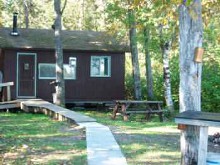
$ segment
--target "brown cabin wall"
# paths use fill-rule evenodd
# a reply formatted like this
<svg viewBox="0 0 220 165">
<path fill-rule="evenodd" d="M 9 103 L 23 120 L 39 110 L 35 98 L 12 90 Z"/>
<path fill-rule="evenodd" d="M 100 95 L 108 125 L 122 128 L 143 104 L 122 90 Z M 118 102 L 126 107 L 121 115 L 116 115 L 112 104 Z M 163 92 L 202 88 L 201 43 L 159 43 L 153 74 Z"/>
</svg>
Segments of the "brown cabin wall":
<svg viewBox="0 0 220 165">
<path fill-rule="evenodd" d="M 6 82 L 14 82 L 14 86 L 11 87 L 11 95 L 12 99 L 15 99 L 16 97 L 16 76 L 17 70 L 16 72 L 17 64 L 17 53 L 15 51 L 11 50 L 4 50 L 3 53 L 3 65 L 2 63 L 3 69 L 3 81 Z M 6 92 L 4 89 L 4 94 L 6 95 Z M 5 99 L 6 97 L 5 95 Z"/>
<path fill-rule="evenodd" d="M 124 73 L 125 75 L 124 66 L 124 59 L 125 61 L 124 53 L 117 53 L 95 52 L 84 52 L 64 51 L 64 63 L 67 64 L 69 63 L 69 57 L 76 57 L 77 61 L 76 80 L 66 80 L 66 102 L 81 101 L 98 101 L 120 99 L 124 99 Z M 37 98 L 41 98 L 52 102 L 52 94 L 54 91 L 54 86 L 50 85 L 51 80 L 43 80 L 38 78 L 38 63 L 55 63 L 54 51 L 36 50 L 5 50 L 4 69 L 5 81 L 12 81 L 16 83 L 16 78 L 17 70 L 16 72 L 17 64 L 17 52 L 28 53 L 37 53 L 37 63 L 36 70 L 37 68 L 36 77 L 36 94 Z M 100 56 L 111 55 L 111 77 L 106 78 L 100 77 L 101 78 L 90 77 L 90 61 L 91 55 Z M 12 98 L 15 99 L 16 97 L 16 84 L 12 89 Z"/>
</svg>

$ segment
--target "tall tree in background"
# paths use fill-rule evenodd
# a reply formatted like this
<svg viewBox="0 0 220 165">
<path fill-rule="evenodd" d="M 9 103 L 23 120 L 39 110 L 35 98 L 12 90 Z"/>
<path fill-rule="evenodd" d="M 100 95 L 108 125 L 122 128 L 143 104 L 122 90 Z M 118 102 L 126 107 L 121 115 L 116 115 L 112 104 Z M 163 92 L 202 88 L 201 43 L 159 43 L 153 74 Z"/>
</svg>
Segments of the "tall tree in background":
<svg viewBox="0 0 220 165">
<path fill-rule="evenodd" d="M 128 10 L 129 28 L 130 45 L 131 51 L 132 61 L 133 73 L 134 81 L 134 85 L 135 99 L 140 100 L 142 99 L 141 87 L 140 74 L 139 64 L 138 55 L 137 40 L 136 27 L 135 12 L 132 8 L 132 7 L 131 3 L 129 3 L 130 8 Z"/>
<path fill-rule="evenodd" d="M 51 28 L 51 24 L 53 23 L 53 5 L 52 1 L 42 0 L 35 0 L 37 1 L 29 0 L 4 0 L 4 9 L 3 11 L 4 15 L 3 19 L 3 23 L 5 27 L 10 27 L 11 25 L 11 17 L 12 13 L 16 11 L 17 12 L 19 13 L 18 24 L 19 24 L 19 28 L 40 28 L 47 29 Z"/>
<path fill-rule="evenodd" d="M 201 111 L 201 82 L 202 64 L 194 61 L 194 52 L 197 47 L 202 47 L 203 37 L 202 9 L 201 0 L 193 0 L 191 4 L 187 7 L 186 0 L 184 0 L 182 4 L 179 9 L 180 14 L 179 17 L 180 39 L 180 86 L 179 90 L 180 98 L 180 112 L 191 110 L 197 111 Z M 181 133 L 181 151 L 182 155 L 181 164 L 184 165 L 188 165 L 197 164 L 198 154 L 198 141 L 199 137 L 198 128 L 194 126 L 187 126 L 187 130 Z"/>
<path fill-rule="evenodd" d="M 29 14 L 31 10 L 32 5 L 33 7 L 32 0 L 23 0 L 24 9 L 25 19 L 24 20 L 25 24 L 25 28 L 27 28 L 28 30 L 29 26 Z"/>
<path fill-rule="evenodd" d="M 55 49 L 56 67 L 56 78 L 55 89 L 56 91 L 54 101 L 55 104 L 61 106 L 65 106 L 65 84 L 63 70 L 63 51 L 61 37 L 62 27 L 61 20 L 62 14 L 66 5 L 67 0 L 65 0 L 64 6 L 62 10 L 61 9 L 61 0 L 54 0 L 54 8 L 56 15 L 56 16 L 54 24 L 55 38 Z"/>
<path fill-rule="evenodd" d="M 0 0 L 0 27 L 2 27 L 3 26 L 3 22 L 2 15 L 3 8 L 4 4 L 3 6 L 3 2 L 4 1 Z"/>
<path fill-rule="evenodd" d="M 147 98 L 148 100 L 152 100 L 154 99 L 153 84 L 153 78 L 151 62 L 151 58 L 149 48 L 150 32 L 149 28 L 144 28 L 143 32 L 144 40 L 144 47 L 143 45 L 145 52 L 145 64 L 146 74 L 146 78 L 147 94 Z"/>
</svg>

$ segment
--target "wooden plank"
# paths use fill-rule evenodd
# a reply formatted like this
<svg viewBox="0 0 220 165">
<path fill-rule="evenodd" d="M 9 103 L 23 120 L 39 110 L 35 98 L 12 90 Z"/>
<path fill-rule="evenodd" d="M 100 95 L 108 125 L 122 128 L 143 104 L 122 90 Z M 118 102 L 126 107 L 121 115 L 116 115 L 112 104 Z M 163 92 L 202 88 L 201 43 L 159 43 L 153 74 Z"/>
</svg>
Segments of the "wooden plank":
<svg viewBox="0 0 220 165">
<path fill-rule="evenodd" d="M 14 84 L 14 82 L 8 82 L 4 83 L 0 83 L 0 87 L 13 86 Z"/>
<path fill-rule="evenodd" d="M 11 93 L 10 86 L 7 86 L 7 101 L 10 101 L 11 99 Z"/>
<path fill-rule="evenodd" d="M 15 108 L 19 108 L 20 106 L 20 104 L 18 100 L 12 100 L 14 101 L 0 102 L 0 109 L 6 109 Z"/>
<path fill-rule="evenodd" d="M 203 126 L 201 127 L 200 128 L 200 136 L 199 140 L 198 155 L 198 165 L 206 165 L 207 153 L 208 137 L 208 127 L 204 126 Z"/>
<path fill-rule="evenodd" d="M 211 113 L 207 112 L 193 111 L 185 111 L 181 113 L 176 116 L 176 118 L 181 119 L 187 119 L 198 120 L 207 121 L 220 122 L 220 113 Z"/>
<path fill-rule="evenodd" d="M 159 110 L 147 111 L 149 110 L 145 111 L 147 110 L 143 111 L 135 110 L 137 111 L 126 111 L 126 113 L 151 113 L 152 114 L 159 113 L 163 112 L 163 110 Z"/>
<path fill-rule="evenodd" d="M 191 111 L 185 111 L 185 112 L 178 114 L 175 118 L 175 122 L 181 124 L 191 125 L 198 126 L 208 126 L 219 127 L 220 125 L 220 113 L 211 113 L 207 112 Z"/>
<path fill-rule="evenodd" d="M 99 105 L 97 104 L 101 105 L 99 104 L 103 105 L 112 104 L 115 102 L 111 101 L 74 101 L 71 103 L 75 104 L 79 104 L 79 105 L 83 104 L 81 105 L 88 104 L 96 104 Z"/>
<path fill-rule="evenodd" d="M 11 104 L 6 104 L 2 105 L 4 104 L 0 105 L 0 109 L 8 109 L 15 108 L 19 108 L 21 106 L 18 104 L 15 103 Z"/>
<path fill-rule="evenodd" d="M 154 101 L 140 100 L 115 100 L 116 103 L 135 103 L 133 104 L 137 103 L 141 103 L 152 104 L 150 103 L 155 104 L 163 104 L 163 101 Z"/>
<path fill-rule="evenodd" d="M 175 123 L 188 125 L 199 126 L 205 126 L 220 127 L 220 122 L 210 121 L 204 121 L 206 120 L 202 121 L 202 120 L 189 119 L 175 118 Z"/>
</svg>

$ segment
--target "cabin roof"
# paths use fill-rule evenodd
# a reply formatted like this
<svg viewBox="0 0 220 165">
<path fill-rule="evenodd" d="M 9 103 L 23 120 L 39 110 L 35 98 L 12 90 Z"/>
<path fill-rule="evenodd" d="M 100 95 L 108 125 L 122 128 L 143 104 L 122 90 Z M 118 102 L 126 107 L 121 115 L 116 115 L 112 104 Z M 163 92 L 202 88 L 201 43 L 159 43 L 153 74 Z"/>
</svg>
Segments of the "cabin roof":
<svg viewBox="0 0 220 165">
<path fill-rule="evenodd" d="M 110 35 L 105 32 L 85 31 L 69 31 L 63 30 L 62 33 L 62 39 L 63 49 L 66 50 L 74 50 L 97 51 L 109 51 L 124 52 L 129 51 L 128 44 L 122 42 L 118 40 L 114 36 Z M 46 29 L 25 29 L 19 28 L 18 30 L 19 34 L 18 36 L 14 36 L 10 35 L 10 34 L 12 30 L 11 28 L 0 28 L 0 48 L 13 48 L 36 49 L 55 49 L 54 30 Z"/>
</svg>

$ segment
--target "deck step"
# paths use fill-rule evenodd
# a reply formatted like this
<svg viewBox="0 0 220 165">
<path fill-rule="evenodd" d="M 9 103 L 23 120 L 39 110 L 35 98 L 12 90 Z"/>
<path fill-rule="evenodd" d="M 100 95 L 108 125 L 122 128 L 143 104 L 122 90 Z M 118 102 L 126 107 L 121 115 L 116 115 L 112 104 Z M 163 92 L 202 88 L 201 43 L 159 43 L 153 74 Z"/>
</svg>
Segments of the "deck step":
<svg viewBox="0 0 220 165">
<path fill-rule="evenodd" d="M 20 103 L 17 101 L 9 101 L 7 102 L 0 102 L 0 110 L 7 109 L 15 108 L 19 108 L 20 107 Z"/>
</svg>

